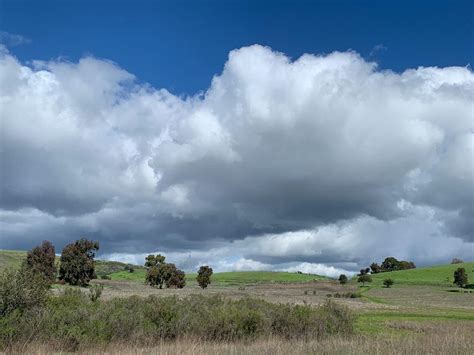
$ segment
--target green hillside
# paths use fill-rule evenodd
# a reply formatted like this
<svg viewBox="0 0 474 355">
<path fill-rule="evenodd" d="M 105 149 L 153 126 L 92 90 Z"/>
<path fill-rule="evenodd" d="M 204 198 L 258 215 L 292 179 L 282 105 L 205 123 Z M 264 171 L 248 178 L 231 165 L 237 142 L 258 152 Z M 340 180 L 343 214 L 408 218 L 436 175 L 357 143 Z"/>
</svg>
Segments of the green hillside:
<svg viewBox="0 0 474 355">
<path fill-rule="evenodd" d="M 8 268 L 18 268 L 20 267 L 23 260 L 26 256 L 26 252 L 24 251 L 8 250 L 0 250 L 0 270 L 2 270 Z"/>
<path fill-rule="evenodd" d="M 213 284 L 224 286 L 234 286 L 265 283 L 306 282 L 316 280 L 324 280 L 329 278 L 318 275 L 283 272 L 259 271 L 244 271 L 242 272 L 228 272 L 214 273 L 212 277 Z M 145 269 L 139 269 L 132 273 L 126 271 L 122 271 L 110 274 L 112 280 L 121 281 L 133 281 L 144 282 L 146 273 Z M 186 278 L 187 282 L 194 282 L 196 279 L 197 273 L 187 273 Z"/>
<path fill-rule="evenodd" d="M 405 270 L 381 273 L 371 275 L 373 280 L 374 285 L 382 284 L 383 280 L 389 278 L 394 280 L 395 284 L 418 285 L 428 285 L 449 286 L 453 286 L 453 274 L 456 269 L 460 267 L 464 267 L 468 274 L 469 282 L 470 284 L 474 283 L 474 262 L 467 262 L 460 264 L 451 264 Z"/>
<path fill-rule="evenodd" d="M 4 250 L 0 250 L 0 271 L 7 268 L 19 268 L 26 256 L 26 252 L 24 251 Z M 110 261 L 96 260 L 95 266 L 97 275 L 104 275 L 113 273 L 118 272 L 124 270 L 126 266 L 131 266 L 136 269 L 145 268 L 143 267 L 119 262 L 115 261 Z M 56 257 L 56 261 L 59 262 L 59 257 Z"/>
</svg>

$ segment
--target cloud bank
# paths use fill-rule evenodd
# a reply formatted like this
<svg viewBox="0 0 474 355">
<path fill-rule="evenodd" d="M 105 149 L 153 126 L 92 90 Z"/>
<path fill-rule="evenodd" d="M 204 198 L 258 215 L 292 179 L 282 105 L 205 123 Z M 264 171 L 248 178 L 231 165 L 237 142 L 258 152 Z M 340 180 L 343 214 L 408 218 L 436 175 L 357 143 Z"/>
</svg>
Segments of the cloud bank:
<svg viewBox="0 0 474 355">
<path fill-rule="evenodd" d="M 207 261 L 219 270 L 241 269 L 299 270 L 335 276 L 340 272 L 354 270 L 390 255 L 424 264 L 449 261 L 453 256 L 471 258 L 474 253 L 473 99 L 474 95 L 474 76 L 470 68 L 457 67 L 409 69 L 402 73 L 381 71 L 354 52 L 336 52 L 322 56 L 306 54 L 294 61 L 269 48 L 256 45 L 231 51 L 221 74 L 215 76 L 206 92 L 184 98 L 137 82 L 136 78 L 111 61 L 86 56 L 77 63 L 56 60 L 23 64 L 4 48 L 0 55 L 0 112 L 1 116 L 0 169 L 0 247 L 26 249 L 47 238 L 59 247 L 81 235 L 99 240 L 105 257 L 141 262 L 143 255 L 156 250 L 166 254 L 169 259 L 190 270 Z"/>
</svg>

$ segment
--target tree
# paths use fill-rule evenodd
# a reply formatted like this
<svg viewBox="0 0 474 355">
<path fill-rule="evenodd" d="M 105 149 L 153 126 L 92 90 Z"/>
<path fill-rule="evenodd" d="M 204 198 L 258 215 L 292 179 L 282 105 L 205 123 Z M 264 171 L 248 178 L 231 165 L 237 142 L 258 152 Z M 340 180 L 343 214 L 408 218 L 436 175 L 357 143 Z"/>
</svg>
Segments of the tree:
<svg viewBox="0 0 474 355">
<path fill-rule="evenodd" d="M 371 273 L 374 274 L 380 273 L 382 270 L 379 264 L 378 264 L 374 262 L 370 265 Z"/>
<path fill-rule="evenodd" d="M 185 278 L 185 273 L 181 270 L 176 267 L 175 264 L 170 263 L 165 265 L 164 277 L 165 283 L 167 288 L 182 288 L 184 287 L 186 283 Z"/>
<path fill-rule="evenodd" d="M 149 267 L 158 266 L 159 264 L 163 264 L 165 261 L 165 256 L 160 255 L 162 254 L 152 255 L 151 254 L 147 256 L 145 260 L 145 267 Z"/>
<path fill-rule="evenodd" d="M 399 261 L 394 257 L 388 257 L 382 262 L 381 267 L 383 272 L 386 272 L 398 270 L 399 266 Z"/>
<path fill-rule="evenodd" d="M 465 262 L 461 259 L 457 258 L 453 258 L 451 262 L 451 264 L 458 264 L 463 263 Z"/>
<path fill-rule="evenodd" d="M 63 249 L 60 260 L 59 279 L 72 285 L 86 286 L 89 284 L 90 280 L 96 278 L 94 263 L 95 251 L 99 250 L 99 244 L 100 243 L 83 238 L 68 245 Z"/>
<path fill-rule="evenodd" d="M 401 260 L 401 261 L 398 260 L 394 257 L 387 257 L 382 263 L 381 268 L 381 272 L 387 272 L 401 270 L 413 269 L 417 266 L 413 263 L 415 262 Z"/>
<path fill-rule="evenodd" d="M 149 285 L 153 287 L 157 286 L 161 289 L 165 281 L 164 275 L 166 270 L 165 269 L 165 257 L 159 254 L 155 255 L 148 255 L 145 260 L 145 266 L 147 267 L 146 282 Z"/>
<path fill-rule="evenodd" d="M 348 279 L 346 275 L 345 274 L 341 274 L 338 279 L 341 285 L 342 284 L 346 284 L 348 281 Z"/>
<path fill-rule="evenodd" d="M 387 280 L 386 278 L 383 282 L 384 285 L 388 288 L 390 288 L 394 283 L 394 281 L 392 279 L 388 278 Z"/>
<path fill-rule="evenodd" d="M 360 273 L 357 275 L 359 276 L 368 274 L 370 272 L 370 268 L 363 268 L 365 269 L 360 269 Z"/>
<path fill-rule="evenodd" d="M 399 262 L 398 266 L 398 270 L 405 270 L 412 269 L 416 268 L 416 266 L 413 262 L 407 261 L 403 261 L 403 260 Z"/>
<path fill-rule="evenodd" d="M 372 280 L 371 276 L 367 274 L 364 274 L 359 276 L 357 281 L 363 284 L 364 287 L 365 285 L 366 282 L 371 283 L 372 281 Z"/>
<path fill-rule="evenodd" d="M 26 259 L 23 265 L 24 268 L 29 270 L 34 273 L 42 276 L 50 286 L 56 280 L 57 270 L 55 263 L 55 249 L 53 245 L 50 241 L 44 240 L 41 245 L 34 248 L 27 253 Z"/>
<path fill-rule="evenodd" d="M 155 256 L 153 255 L 148 255 L 146 258 L 145 265 L 147 268 L 146 283 L 153 287 L 158 287 L 162 289 L 164 283 L 167 288 L 183 288 L 185 285 L 185 273 L 177 268 L 175 264 L 171 264 L 165 263 L 165 257 L 159 254 Z"/>
<path fill-rule="evenodd" d="M 213 273 L 213 269 L 210 267 L 206 265 L 207 266 L 200 266 L 199 271 L 198 269 L 197 281 L 200 287 L 203 289 L 207 288 L 207 287 L 211 282 L 211 277 Z"/>
<path fill-rule="evenodd" d="M 454 271 L 454 281 L 453 283 L 462 288 L 465 287 L 468 283 L 468 276 L 464 268 L 458 268 L 458 269 Z"/>
</svg>

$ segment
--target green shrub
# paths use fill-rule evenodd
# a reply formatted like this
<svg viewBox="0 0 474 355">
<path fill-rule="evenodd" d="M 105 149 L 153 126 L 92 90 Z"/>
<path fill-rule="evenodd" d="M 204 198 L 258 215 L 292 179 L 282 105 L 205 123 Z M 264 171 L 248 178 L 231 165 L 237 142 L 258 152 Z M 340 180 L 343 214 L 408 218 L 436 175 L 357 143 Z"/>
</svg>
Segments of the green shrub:
<svg viewBox="0 0 474 355">
<path fill-rule="evenodd" d="M 390 288 L 394 283 L 393 279 L 389 278 L 388 279 L 384 279 L 383 283 L 386 288 Z"/>
<path fill-rule="evenodd" d="M 233 300 L 216 296 L 208 297 L 195 295 L 183 298 L 151 296 L 147 299 L 136 297 L 92 302 L 80 289 L 68 288 L 56 297 L 50 298 L 41 309 L 29 309 L 22 314 L 12 313 L 0 320 L 0 349 L 5 349 L 14 345 L 34 341 L 58 344 L 58 350 L 74 351 L 96 345 L 105 345 L 115 341 L 130 342 L 147 345 L 159 343 L 163 339 L 194 338 L 210 341 L 228 341 L 252 339 L 262 336 L 273 336 L 298 339 L 317 339 L 336 333 L 342 335 L 351 333 L 353 329 L 354 319 L 348 309 L 338 304 L 329 302 L 320 307 L 293 305 L 277 305 L 261 300 L 250 298 Z"/>
<path fill-rule="evenodd" d="M 345 274 L 341 274 L 338 279 L 341 285 L 342 284 L 346 284 L 348 281 L 348 279 L 346 275 Z"/>
<path fill-rule="evenodd" d="M 0 276 L 0 316 L 5 316 L 15 311 L 22 312 L 28 309 L 40 306 L 44 303 L 47 297 L 49 282 L 41 275 L 29 269 L 23 268 L 19 270 L 5 270 Z"/>
<path fill-rule="evenodd" d="M 459 268 L 454 271 L 454 281 L 453 283 L 462 288 L 466 286 L 468 283 L 468 276 L 464 268 Z"/>
<path fill-rule="evenodd" d="M 89 289 L 89 299 L 93 302 L 97 301 L 101 297 L 103 290 L 103 286 L 101 285 L 91 285 Z"/>
</svg>

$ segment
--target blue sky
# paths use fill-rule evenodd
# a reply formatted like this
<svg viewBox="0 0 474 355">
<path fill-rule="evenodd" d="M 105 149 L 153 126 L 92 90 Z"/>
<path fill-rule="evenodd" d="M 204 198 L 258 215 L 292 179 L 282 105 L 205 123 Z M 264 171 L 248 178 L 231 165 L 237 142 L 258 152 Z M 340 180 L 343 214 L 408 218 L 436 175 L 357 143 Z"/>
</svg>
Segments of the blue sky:
<svg viewBox="0 0 474 355">
<path fill-rule="evenodd" d="M 213 75 L 221 71 L 230 50 L 253 44 L 266 45 L 293 58 L 305 53 L 319 54 L 353 49 L 367 59 L 377 61 L 380 67 L 397 71 L 420 66 L 466 66 L 472 62 L 473 10 L 470 1 L 292 1 L 238 1 L 230 0 L 208 1 L 116 1 L 0 0 L 0 30 L 22 35 L 31 40 L 29 44 L 15 47 L 12 52 L 23 61 L 34 59 L 48 60 L 62 56 L 74 62 L 86 54 L 113 60 L 140 80 L 156 87 L 163 87 L 175 94 L 192 94 L 208 88 Z"/>
</svg>

